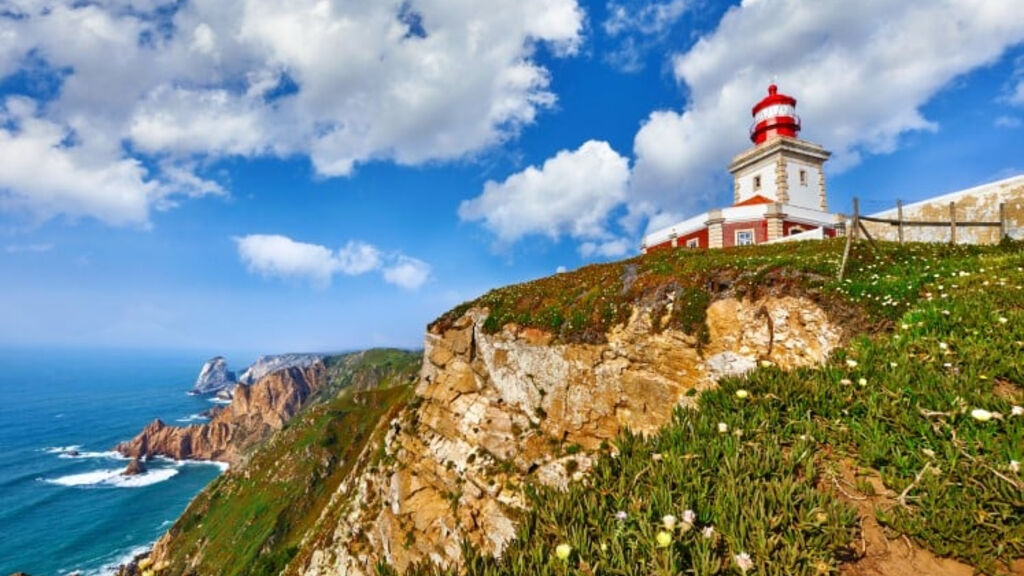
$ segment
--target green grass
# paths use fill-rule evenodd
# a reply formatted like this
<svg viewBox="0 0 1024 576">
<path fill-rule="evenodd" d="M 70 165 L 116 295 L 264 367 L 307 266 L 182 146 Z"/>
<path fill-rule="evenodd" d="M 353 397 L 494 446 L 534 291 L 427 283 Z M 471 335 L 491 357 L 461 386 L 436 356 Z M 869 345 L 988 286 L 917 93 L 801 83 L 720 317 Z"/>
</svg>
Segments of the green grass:
<svg viewBox="0 0 1024 576">
<path fill-rule="evenodd" d="M 170 566 L 164 574 L 215 574 L 219 576 L 279 574 L 299 553 L 302 538 L 310 531 L 338 485 L 350 475 L 358 457 L 382 419 L 397 412 L 412 397 L 412 384 L 420 366 L 421 353 L 396 350 L 376 350 L 327 358 L 327 389 L 278 433 L 252 453 L 249 461 L 241 470 L 233 470 L 217 478 L 190 505 L 171 529 Z"/>
<path fill-rule="evenodd" d="M 861 332 L 823 366 L 786 372 L 769 366 L 700 395 L 696 410 L 678 409 L 672 423 L 648 440 L 624 432 L 583 481 L 562 492 L 542 487 L 529 488 L 530 511 L 520 519 L 518 535 L 498 560 L 466 548 L 466 575 L 667 574 L 742 574 L 735 557 L 748 553 L 753 566 L 746 574 L 811 575 L 837 573 L 841 564 L 857 556 L 858 519 L 854 510 L 827 488 L 840 460 L 852 459 L 861 467 L 878 471 L 887 486 L 903 499 L 875 512 L 882 524 L 940 555 L 958 558 L 987 573 L 999 573 L 1012 559 L 1024 557 L 1024 483 L 1010 463 L 1024 461 L 1024 416 L 1012 416 L 1013 406 L 1024 404 L 1024 245 L 1009 242 L 997 247 L 954 247 L 942 245 L 885 245 L 881 255 L 859 250 L 847 281 L 834 280 L 842 244 L 837 241 L 710 252 L 667 252 L 492 291 L 473 304 L 491 308 L 491 330 L 509 321 L 554 330 L 562 341 L 592 341 L 609 326 L 624 319 L 629 305 L 666 290 L 679 290 L 693 298 L 703 291 L 707 300 L 727 292 L 736 295 L 793 291 L 821 301 L 832 315 Z M 682 517 L 688 509 L 697 516 L 690 531 L 674 530 L 669 547 L 657 546 L 663 515 Z M 689 312 L 668 324 L 697 332 L 696 314 Z M 977 407 L 1003 415 L 982 423 L 970 415 Z M 558 544 L 568 544 L 573 550 L 565 562 L 555 556 Z M 422 565 L 408 574 L 445 573 Z M 446 315 L 435 325 L 439 330 L 454 319 Z"/>
</svg>

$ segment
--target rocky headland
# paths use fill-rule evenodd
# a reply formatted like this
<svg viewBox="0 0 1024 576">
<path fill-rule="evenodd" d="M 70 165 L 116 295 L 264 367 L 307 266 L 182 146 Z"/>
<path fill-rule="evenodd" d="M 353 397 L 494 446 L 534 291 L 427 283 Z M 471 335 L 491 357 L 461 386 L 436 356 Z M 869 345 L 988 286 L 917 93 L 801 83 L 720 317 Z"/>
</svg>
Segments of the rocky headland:
<svg viewBox="0 0 1024 576">
<path fill-rule="evenodd" d="M 942 457 L 968 449 L 947 432 L 947 421 L 985 440 L 985 446 L 1006 446 L 1001 417 L 1012 434 L 1024 415 L 1020 365 L 1004 361 L 1021 349 L 1021 250 L 1016 244 L 976 250 L 915 247 L 865 264 L 842 283 L 834 280 L 843 245 L 837 242 L 724 251 L 659 253 L 499 289 L 446 313 L 427 328 L 417 377 L 409 358 L 384 357 L 345 378 L 346 393 L 314 393 L 318 400 L 195 500 L 151 553 L 172 574 L 348 575 L 598 573 L 594 562 L 618 562 L 618 573 L 655 573 L 663 567 L 665 545 L 686 554 L 706 544 L 719 573 L 743 571 L 737 559 L 758 564 L 757 572 L 797 574 L 966 574 L 973 569 L 958 562 L 936 571 L 926 567 L 929 551 L 989 566 L 997 546 L 1016 546 L 1014 515 L 988 518 L 998 531 L 979 539 L 969 522 L 947 522 L 953 501 L 971 510 L 970 518 L 1005 505 L 1007 485 L 1017 486 L 1020 463 L 1013 452 L 969 455 L 988 462 L 983 470 L 957 457 L 943 463 L 942 474 L 926 474 Z M 193 444 L 212 433 L 153 425 L 130 445 L 135 454 Z M 241 410 L 253 391 L 241 384 L 235 400 L 209 426 Z M 606 555 L 622 532 L 629 534 L 629 548 Z M 690 569 L 700 558 L 677 557 L 676 574 Z M 762 548 L 752 548 L 751 527 L 765 528 Z M 892 564 L 893 549 L 906 547 L 910 559 Z M 936 448 L 921 451 L 911 428 Z M 976 366 L 987 375 L 963 382 Z M 957 284 L 937 300 L 952 275 Z"/>
<path fill-rule="evenodd" d="M 126 457 L 145 459 L 155 456 L 164 456 L 180 460 L 197 460 L 220 461 L 236 465 L 247 451 L 277 431 L 302 408 L 307 399 L 323 386 L 324 364 L 318 360 L 304 367 L 285 368 L 265 375 L 253 384 L 237 384 L 231 404 L 215 412 L 210 422 L 182 427 L 167 425 L 158 418 L 148 425 L 132 440 L 118 444 L 114 449 Z"/>
</svg>

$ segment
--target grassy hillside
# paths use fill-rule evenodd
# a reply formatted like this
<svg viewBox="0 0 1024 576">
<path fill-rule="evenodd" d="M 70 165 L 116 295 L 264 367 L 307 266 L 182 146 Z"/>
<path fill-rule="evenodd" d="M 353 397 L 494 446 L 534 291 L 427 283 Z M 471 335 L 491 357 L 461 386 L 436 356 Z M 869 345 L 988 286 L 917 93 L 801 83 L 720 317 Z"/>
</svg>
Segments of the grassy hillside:
<svg viewBox="0 0 1024 576">
<path fill-rule="evenodd" d="M 421 360 L 421 353 L 381 349 L 326 358 L 328 384 L 317 399 L 269 441 L 251 454 L 248 465 L 220 476 L 195 499 L 171 529 L 170 566 L 163 574 L 187 574 L 227 576 L 277 574 L 292 560 L 304 535 L 308 532 L 340 482 L 346 477 L 380 421 L 408 402 Z"/>
<path fill-rule="evenodd" d="M 795 291 L 817 299 L 856 336 L 824 366 L 786 373 L 768 365 L 700 396 L 697 410 L 678 410 L 673 423 L 649 440 L 623 433 L 584 481 L 563 492 L 537 487 L 530 492 L 532 511 L 522 518 L 517 538 L 499 559 L 484 558 L 467 549 L 467 575 L 550 574 L 744 574 L 811 575 L 839 573 L 873 573 L 854 564 L 864 554 L 866 524 L 879 525 L 890 539 L 902 535 L 938 555 L 958 558 L 989 574 L 1006 571 L 1014 559 L 1024 557 L 1024 485 L 1020 471 L 1024 452 L 1024 300 L 1024 246 L 1013 242 L 994 247 L 952 247 L 944 245 L 884 245 L 883 254 L 858 253 L 847 281 L 834 280 L 843 243 L 833 241 L 703 252 L 664 252 L 497 290 L 437 320 L 440 328 L 474 304 L 491 308 L 491 330 L 509 321 L 553 330 L 562 341 L 594 341 L 628 314 L 629 304 L 672 291 L 678 305 L 667 324 L 699 334 L 706 304 L 716 296 Z M 675 527 L 666 527 L 665 515 L 677 517 Z M 434 568 L 421 567 L 412 574 L 436 573 Z"/>
</svg>

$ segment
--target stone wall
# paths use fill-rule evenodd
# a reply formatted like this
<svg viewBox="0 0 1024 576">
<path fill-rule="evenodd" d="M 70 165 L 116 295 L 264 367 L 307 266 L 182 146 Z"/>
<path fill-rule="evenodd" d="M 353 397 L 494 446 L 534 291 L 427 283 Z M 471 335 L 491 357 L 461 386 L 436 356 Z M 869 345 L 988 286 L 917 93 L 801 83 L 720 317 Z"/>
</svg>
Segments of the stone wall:
<svg viewBox="0 0 1024 576">
<path fill-rule="evenodd" d="M 946 222 L 950 220 L 949 204 L 954 201 L 957 222 L 980 221 L 1000 221 L 999 203 L 1005 203 L 1010 236 L 1017 239 L 1024 239 L 1024 175 L 903 206 L 903 218 L 908 221 L 939 221 Z M 950 227 L 908 227 L 904 228 L 904 241 L 933 242 L 949 242 L 951 238 Z M 957 227 L 957 243 L 973 244 L 994 243 L 999 242 L 999 229 L 988 227 Z M 887 224 L 863 222 L 875 239 L 898 241 L 898 227 Z M 897 212 L 895 208 L 871 215 L 880 218 L 897 219 Z"/>
</svg>

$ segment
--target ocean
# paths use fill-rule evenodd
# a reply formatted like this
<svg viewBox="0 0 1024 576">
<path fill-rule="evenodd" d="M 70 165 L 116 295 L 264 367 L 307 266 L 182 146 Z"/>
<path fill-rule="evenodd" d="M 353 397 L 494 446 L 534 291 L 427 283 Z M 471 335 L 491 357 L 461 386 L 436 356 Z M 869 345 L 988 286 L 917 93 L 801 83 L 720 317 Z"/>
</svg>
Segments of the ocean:
<svg viewBox="0 0 1024 576">
<path fill-rule="evenodd" d="M 143 475 L 128 478 L 119 475 L 128 462 L 110 450 L 117 442 L 131 438 L 157 416 L 169 424 L 199 423 L 198 413 L 212 406 L 208 399 L 186 395 L 205 360 L 214 354 L 176 352 L 0 349 L 0 576 L 22 571 L 37 576 L 80 573 L 84 576 L 109 574 L 116 566 L 153 543 L 170 526 L 196 494 L 222 471 L 217 464 L 154 460 Z M 233 370 L 249 363 L 236 362 Z"/>
</svg>

